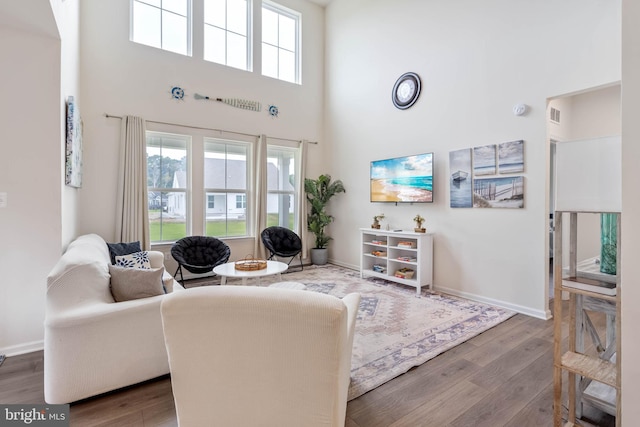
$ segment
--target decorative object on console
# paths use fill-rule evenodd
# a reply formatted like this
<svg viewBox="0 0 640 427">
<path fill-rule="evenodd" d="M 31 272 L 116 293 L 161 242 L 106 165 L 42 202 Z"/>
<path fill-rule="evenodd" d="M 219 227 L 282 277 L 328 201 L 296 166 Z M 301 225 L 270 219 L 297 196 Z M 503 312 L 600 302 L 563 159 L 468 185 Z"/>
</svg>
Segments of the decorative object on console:
<svg viewBox="0 0 640 427">
<path fill-rule="evenodd" d="M 408 72 L 398 78 L 398 79 L 394 85 L 392 92 L 392 99 L 393 103 L 397 108 L 402 110 L 410 108 L 417 100 L 420 94 L 421 88 L 421 82 L 419 77 L 416 73 Z"/>
<path fill-rule="evenodd" d="M 307 227 L 315 236 L 315 246 L 311 251 L 311 263 L 318 265 L 326 264 L 328 256 L 326 247 L 332 238 L 325 234 L 325 229 L 335 218 L 326 211 L 327 205 L 331 198 L 337 194 L 346 192 L 343 184 L 341 180 L 331 181 L 331 176 L 327 174 L 323 174 L 317 179 L 313 179 L 305 178 L 304 188 L 306 194 L 306 198 L 310 205 L 310 209 L 307 218 Z"/>
<path fill-rule="evenodd" d="M 65 160 L 65 184 L 69 186 L 78 188 L 82 187 L 82 123 L 81 118 L 76 106 L 73 96 L 69 96 L 67 100 L 66 119 L 66 137 Z"/>
<path fill-rule="evenodd" d="M 195 93 L 194 98 L 198 100 L 208 100 L 221 102 L 234 107 L 247 110 L 256 111 L 258 112 L 261 111 L 261 105 L 259 102 L 255 101 L 236 98 L 212 98 L 208 96 L 202 95 Z"/>
<path fill-rule="evenodd" d="M 380 229 L 380 223 L 379 221 L 384 218 L 385 218 L 385 216 L 384 214 L 380 214 L 373 217 L 373 223 L 371 226 L 371 228 L 376 229 Z"/>
<path fill-rule="evenodd" d="M 414 229 L 415 232 L 424 233 L 426 233 L 426 229 L 422 227 L 422 225 L 425 220 L 420 214 L 418 214 L 412 219 L 416 222 L 416 226 Z"/>
</svg>

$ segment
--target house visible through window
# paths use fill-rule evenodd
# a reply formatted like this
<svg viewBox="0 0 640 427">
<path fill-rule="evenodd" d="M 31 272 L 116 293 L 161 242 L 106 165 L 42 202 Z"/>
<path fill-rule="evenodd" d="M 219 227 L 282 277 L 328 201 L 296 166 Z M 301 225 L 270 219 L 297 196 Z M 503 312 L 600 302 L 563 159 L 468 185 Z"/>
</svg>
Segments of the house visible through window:
<svg viewBox="0 0 640 427">
<path fill-rule="evenodd" d="M 296 189 L 297 167 L 297 156 L 298 150 L 287 147 L 268 145 L 267 154 L 267 226 L 282 226 L 297 231 L 298 225 L 296 222 L 296 205 L 295 200 L 298 195 Z"/>
<path fill-rule="evenodd" d="M 155 132 L 147 132 L 147 177 L 150 232 L 150 238 L 151 242 L 175 241 L 187 235 L 189 212 L 189 204 L 187 200 L 188 178 L 188 146 L 190 142 L 190 136 L 178 135 Z"/>
<path fill-rule="evenodd" d="M 204 0 L 204 59 L 221 64 L 245 70 L 250 70 L 251 38 L 250 2 L 246 0 Z"/>
<path fill-rule="evenodd" d="M 300 35 L 300 25 L 301 17 L 299 13 L 274 3 L 264 0 L 262 8 L 262 75 L 300 84 Z"/>
<path fill-rule="evenodd" d="M 205 235 L 210 236 L 221 237 L 244 236 L 248 235 L 246 197 L 248 190 L 248 167 L 250 148 L 248 144 L 208 138 L 204 138 L 204 189 L 206 200 L 213 203 L 207 203 L 207 209 L 205 213 Z M 238 204 L 238 197 L 244 202 Z"/>
<path fill-rule="evenodd" d="M 132 13 L 130 37 L 132 41 L 142 44 L 185 55 L 191 55 L 191 33 L 190 0 L 132 0 Z"/>
</svg>

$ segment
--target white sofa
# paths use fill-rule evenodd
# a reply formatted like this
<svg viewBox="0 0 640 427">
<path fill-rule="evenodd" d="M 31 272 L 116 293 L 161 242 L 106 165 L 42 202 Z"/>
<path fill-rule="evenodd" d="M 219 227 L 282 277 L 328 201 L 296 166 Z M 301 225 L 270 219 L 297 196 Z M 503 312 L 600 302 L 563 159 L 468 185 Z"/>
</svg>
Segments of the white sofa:
<svg viewBox="0 0 640 427">
<path fill-rule="evenodd" d="M 78 237 L 73 241 L 47 278 L 44 356 L 44 387 L 45 401 L 50 404 L 69 403 L 166 374 L 169 368 L 162 327 L 160 307 L 164 295 L 121 302 L 115 302 L 111 293 L 109 272 L 110 256 L 105 240 L 94 233 Z M 163 267 L 163 253 L 150 250 L 149 255 L 152 268 Z M 168 292 L 183 288 L 165 271 L 164 282 Z"/>
</svg>

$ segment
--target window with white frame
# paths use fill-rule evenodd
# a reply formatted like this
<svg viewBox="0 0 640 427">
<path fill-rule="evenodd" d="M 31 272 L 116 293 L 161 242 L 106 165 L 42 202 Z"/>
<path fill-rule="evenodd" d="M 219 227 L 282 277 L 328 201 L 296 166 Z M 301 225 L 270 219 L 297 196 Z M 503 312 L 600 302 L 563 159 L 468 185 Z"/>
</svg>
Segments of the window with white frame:
<svg viewBox="0 0 640 427">
<path fill-rule="evenodd" d="M 251 2 L 247 0 L 204 0 L 204 59 L 213 62 L 245 70 L 251 70 L 251 18 Z"/>
<path fill-rule="evenodd" d="M 131 0 L 131 17 L 130 39 L 134 42 L 185 55 L 191 55 L 191 0 Z"/>
<path fill-rule="evenodd" d="M 296 223 L 297 215 L 297 205 L 296 200 L 299 196 L 296 184 L 298 171 L 297 164 L 298 150 L 293 148 L 273 145 L 268 145 L 267 150 L 267 226 L 282 226 L 297 232 L 298 226 Z"/>
<path fill-rule="evenodd" d="M 248 179 L 250 168 L 250 144 L 209 138 L 204 138 L 204 197 L 208 200 L 213 200 L 213 209 L 208 202 L 205 214 L 205 235 L 219 237 L 230 237 L 245 236 L 249 234 L 249 229 L 247 221 L 247 194 L 249 190 Z M 243 203 L 238 204 L 239 196 Z"/>
<path fill-rule="evenodd" d="M 262 8 L 262 74 L 267 76 L 294 83 L 300 83 L 300 37 L 301 15 L 297 12 L 272 2 L 264 0 Z"/>
<path fill-rule="evenodd" d="M 187 235 L 190 212 L 188 200 L 189 177 L 188 168 L 188 156 L 190 140 L 189 136 L 155 132 L 146 132 L 148 211 L 150 227 L 150 239 L 152 243 L 175 241 Z"/>
</svg>

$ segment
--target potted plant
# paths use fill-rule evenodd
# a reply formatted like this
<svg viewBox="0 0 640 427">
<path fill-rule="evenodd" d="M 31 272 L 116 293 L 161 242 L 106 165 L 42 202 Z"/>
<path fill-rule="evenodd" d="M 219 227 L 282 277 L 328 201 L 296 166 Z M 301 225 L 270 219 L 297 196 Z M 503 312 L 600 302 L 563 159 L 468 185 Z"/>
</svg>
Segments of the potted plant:
<svg viewBox="0 0 640 427">
<path fill-rule="evenodd" d="M 419 214 L 417 214 L 413 219 L 416 223 L 416 228 L 414 228 L 415 233 L 416 232 L 425 233 L 426 231 L 426 229 L 422 227 L 422 223 L 426 220 Z"/>
<path fill-rule="evenodd" d="M 333 239 L 325 233 L 325 228 L 333 221 L 334 217 L 326 212 L 326 206 L 330 199 L 337 194 L 346 192 L 342 181 L 338 180 L 331 182 L 331 176 L 327 174 L 323 174 L 317 179 L 313 179 L 305 178 L 305 188 L 306 197 L 310 207 L 307 217 L 307 222 L 308 230 L 312 232 L 315 236 L 315 247 L 311 249 L 311 263 L 318 265 L 326 264 L 328 259 L 327 248 L 328 242 Z"/>
<path fill-rule="evenodd" d="M 373 223 L 371 226 L 372 229 L 380 229 L 380 223 L 379 221 L 384 218 L 385 218 L 385 216 L 384 214 L 380 214 L 373 217 Z"/>
</svg>

